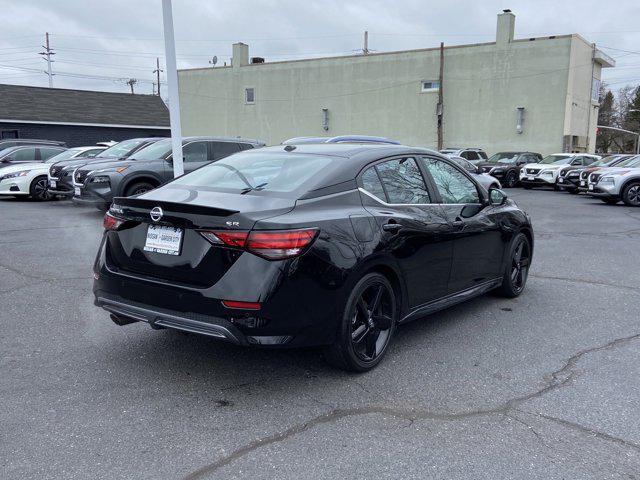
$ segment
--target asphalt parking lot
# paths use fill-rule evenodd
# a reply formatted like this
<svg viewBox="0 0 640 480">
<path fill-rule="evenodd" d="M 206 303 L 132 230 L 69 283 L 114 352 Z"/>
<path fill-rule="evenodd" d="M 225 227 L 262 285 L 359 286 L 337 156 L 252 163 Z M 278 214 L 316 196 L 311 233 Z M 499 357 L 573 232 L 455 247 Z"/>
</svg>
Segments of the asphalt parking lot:
<svg viewBox="0 0 640 480">
<path fill-rule="evenodd" d="M 599 201 L 557 192 L 512 190 L 507 193 L 532 215 L 537 240 L 527 292 L 515 301 L 486 296 L 401 328 L 383 364 L 365 375 L 348 374 L 328 368 L 317 350 L 270 351 L 245 349 L 170 330 L 155 331 L 140 323 L 118 328 L 91 301 L 91 266 L 101 234 L 101 213 L 64 202 L 39 203 L 0 199 L 0 471 L 1 479 L 85 478 L 130 479 L 280 478 L 494 478 L 638 478 L 640 470 L 640 254 L 640 209 L 605 205 Z"/>
</svg>

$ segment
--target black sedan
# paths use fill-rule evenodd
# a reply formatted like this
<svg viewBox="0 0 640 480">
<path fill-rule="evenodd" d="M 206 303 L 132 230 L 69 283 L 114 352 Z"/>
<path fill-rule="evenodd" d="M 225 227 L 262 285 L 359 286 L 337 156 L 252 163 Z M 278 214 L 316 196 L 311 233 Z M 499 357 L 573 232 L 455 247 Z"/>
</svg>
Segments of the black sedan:
<svg viewBox="0 0 640 480">
<path fill-rule="evenodd" d="M 500 152 L 493 155 L 487 160 L 476 164 L 482 173 L 486 173 L 500 180 L 503 186 L 511 188 L 515 186 L 519 182 L 520 171 L 523 166 L 530 163 L 536 163 L 543 159 L 541 154 L 532 152 Z"/>
<path fill-rule="evenodd" d="M 110 312 L 117 325 L 143 321 L 155 328 L 172 328 L 205 335 L 243 345 L 285 347 L 325 345 L 327 360 L 341 368 L 354 371 L 368 371 L 382 359 L 397 326 L 492 290 L 513 298 L 524 291 L 533 251 L 533 233 L 529 217 L 499 190 L 485 191 L 466 171 L 436 152 L 411 147 L 384 145 L 318 145 L 282 146 L 248 150 L 210 164 L 137 197 L 115 199 L 104 220 L 105 231 L 94 265 L 94 303 Z"/>
</svg>

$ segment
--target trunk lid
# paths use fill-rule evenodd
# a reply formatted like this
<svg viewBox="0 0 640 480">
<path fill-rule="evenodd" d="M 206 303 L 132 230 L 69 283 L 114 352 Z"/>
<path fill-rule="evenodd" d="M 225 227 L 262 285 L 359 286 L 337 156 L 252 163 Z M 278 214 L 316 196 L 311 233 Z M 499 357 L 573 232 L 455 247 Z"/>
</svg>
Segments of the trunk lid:
<svg viewBox="0 0 640 480">
<path fill-rule="evenodd" d="M 115 198 L 111 210 L 113 214 L 127 220 L 123 229 L 108 233 L 107 260 L 111 269 L 143 277 L 195 288 L 207 288 L 212 286 L 230 270 L 241 255 L 252 254 L 223 246 L 213 245 L 200 234 L 198 230 L 250 231 L 257 221 L 286 213 L 294 207 L 295 200 L 248 194 L 244 195 L 200 190 L 182 188 L 165 188 L 153 191 L 136 198 Z M 177 228 L 182 231 L 179 254 L 175 255 L 145 250 L 149 225 Z M 158 207 L 162 215 L 158 218 Z M 154 209 L 154 220 L 150 217 Z"/>
</svg>

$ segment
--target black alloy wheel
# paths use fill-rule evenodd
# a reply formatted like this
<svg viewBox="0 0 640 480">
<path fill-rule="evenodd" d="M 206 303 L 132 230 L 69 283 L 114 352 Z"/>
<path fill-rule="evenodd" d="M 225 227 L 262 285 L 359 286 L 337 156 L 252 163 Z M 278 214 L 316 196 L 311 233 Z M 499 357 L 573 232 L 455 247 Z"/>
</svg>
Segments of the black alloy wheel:
<svg viewBox="0 0 640 480">
<path fill-rule="evenodd" d="M 370 370 L 380 362 L 384 355 L 394 332 L 397 320 L 396 297 L 393 288 L 385 276 L 377 273 L 371 273 L 364 276 L 355 286 L 348 299 L 343 317 L 335 343 L 327 348 L 326 357 L 331 364 L 345 370 L 363 372 Z"/>
<path fill-rule="evenodd" d="M 528 276 L 529 268 L 531 260 L 531 246 L 529 240 L 525 234 L 519 233 L 512 241 L 510 250 L 510 254 L 503 277 L 503 282 L 500 288 L 500 293 L 509 298 L 514 298 L 520 295 L 524 290 Z"/>
<path fill-rule="evenodd" d="M 516 187 L 515 186 L 517 182 L 517 177 L 516 172 L 512 170 L 512 171 L 508 172 L 505 178 L 505 187 L 510 188 Z"/>
<path fill-rule="evenodd" d="M 40 176 L 33 180 L 30 186 L 30 197 L 36 201 L 45 201 L 50 199 L 51 195 L 48 190 L 48 182 L 46 176 Z"/>
<path fill-rule="evenodd" d="M 640 182 L 636 182 L 632 183 L 625 187 L 624 192 L 623 190 L 622 198 L 625 204 L 629 206 L 634 206 L 636 207 L 640 206 Z"/>
</svg>

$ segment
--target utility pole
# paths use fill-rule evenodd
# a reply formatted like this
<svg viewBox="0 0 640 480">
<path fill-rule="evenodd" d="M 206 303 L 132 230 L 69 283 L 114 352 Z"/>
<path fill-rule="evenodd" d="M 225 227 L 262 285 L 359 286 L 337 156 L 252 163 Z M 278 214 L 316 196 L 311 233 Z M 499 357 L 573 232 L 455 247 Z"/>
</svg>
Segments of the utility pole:
<svg viewBox="0 0 640 480">
<path fill-rule="evenodd" d="M 160 73 L 165 71 L 160 69 L 159 60 L 158 56 L 156 59 L 156 69 L 152 72 L 157 74 L 157 87 L 158 85 L 157 95 L 160 96 Z"/>
<path fill-rule="evenodd" d="M 50 46 L 49 38 L 49 34 L 50 33 L 46 32 L 45 37 L 45 45 L 43 45 L 44 51 L 39 53 L 43 59 L 47 61 L 47 71 L 44 73 L 47 73 L 49 82 L 49 88 L 53 88 L 53 80 L 52 65 L 51 55 L 55 55 Z"/>
<path fill-rule="evenodd" d="M 134 94 L 134 85 L 138 82 L 137 79 L 133 78 L 131 78 L 125 83 L 129 85 L 130 85 L 131 90 L 131 94 Z"/>
<path fill-rule="evenodd" d="M 363 49 L 362 51 L 364 55 L 366 55 L 370 53 L 368 47 L 368 31 L 365 31 L 364 34 L 364 40 Z"/>
<path fill-rule="evenodd" d="M 183 161 L 181 129 L 179 101 L 177 68 L 171 0 L 162 0 L 163 21 L 164 31 L 166 71 L 168 88 L 168 98 L 170 121 L 172 144 L 172 157 L 174 177 L 178 177 L 184 173 Z"/>
<path fill-rule="evenodd" d="M 440 47 L 440 57 L 439 80 L 438 98 L 437 111 L 437 150 L 441 150 L 443 147 L 443 81 L 444 59 L 444 44 L 445 43 L 441 42 Z"/>
</svg>

